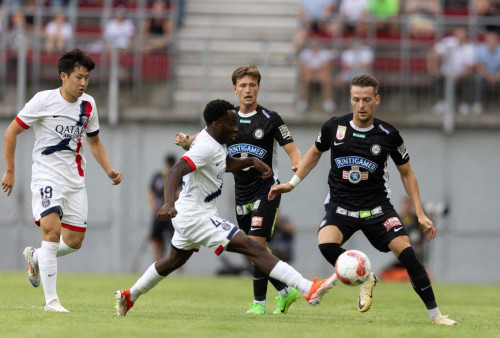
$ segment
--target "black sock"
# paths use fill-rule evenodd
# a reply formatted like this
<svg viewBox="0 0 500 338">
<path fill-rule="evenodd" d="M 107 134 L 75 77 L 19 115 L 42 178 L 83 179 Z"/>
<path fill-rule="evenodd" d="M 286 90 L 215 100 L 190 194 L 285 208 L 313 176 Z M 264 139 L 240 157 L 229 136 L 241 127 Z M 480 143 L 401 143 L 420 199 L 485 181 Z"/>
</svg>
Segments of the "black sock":
<svg viewBox="0 0 500 338">
<path fill-rule="evenodd" d="M 268 279 L 269 279 L 268 275 L 264 274 L 261 270 L 256 267 L 258 266 L 253 265 L 253 283 L 254 295 L 254 299 L 258 301 L 265 301 L 266 299 L 267 289 Z"/>
<path fill-rule="evenodd" d="M 278 280 L 268 277 L 270 283 L 274 286 L 277 291 L 280 291 L 286 288 L 288 285 Z"/>
<path fill-rule="evenodd" d="M 402 251 L 398 259 L 401 263 L 406 269 L 410 278 L 413 287 L 415 291 L 423 301 L 427 309 L 433 309 L 437 306 L 430 280 L 424 267 L 417 258 L 415 253 L 412 247 L 409 247 Z"/>
<path fill-rule="evenodd" d="M 340 244 L 334 243 L 323 243 L 318 245 L 319 248 L 321 252 L 327 261 L 333 266 L 335 266 L 335 263 L 337 259 L 342 253 L 346 251 L 346 250 L 341 247 L 340 248 Z"/>
</svg>

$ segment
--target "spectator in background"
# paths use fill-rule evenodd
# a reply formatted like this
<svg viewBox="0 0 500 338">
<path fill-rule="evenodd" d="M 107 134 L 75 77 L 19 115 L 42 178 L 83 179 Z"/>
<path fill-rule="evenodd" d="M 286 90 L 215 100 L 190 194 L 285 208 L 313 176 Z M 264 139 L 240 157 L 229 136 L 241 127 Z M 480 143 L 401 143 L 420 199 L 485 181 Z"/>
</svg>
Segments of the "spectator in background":
<svg viewBox="0 0 500 338">
<path fill-rule="evenodd" d="M 295 33 L 292 43 L 292 46 L 294 54 L 298 52 L 303 48 L 308 36 L 313 34 L 320 36 L 330 36 L 334 34 L 335 26 L 334 22 L 332 20 L 334 16 L 336 4 L 337 0 L 300 0 L 299 9 L 298 8 L 299 27 Z"/>
<path fill-rule="evenodd" d="M 459 112 L 464 115 L 470 114 L 473 97 L 472 84 L 472 75 L 476 61 L 475 49 L 473 44 L 468 41 L 468 33 L 465 27 L 457 27 L 454 31 L 453 35 L 444 38 L 436 43 L 434 47 L 430 50 L 427 56 L 427 67 L 430 74 L 435 78 L 434 82 L 436 86 L 435 91 L 438 96 L 438 100 L 433 109 L 434 114 L 440 114 L 444 112 L 446 108 L 446 103 L 444 99 L 444 84 L 445 77 L 449 76 L 453 78 L 458 93 L 455 97 L 462 100 L 459 106 Z"/>
<path fill-rule="evenodd" d="M 397 17 L 400 11 L 400 7 L 399 0 L 368 0 L 367 9 L 368 13 L 376 20 L 376 25 L 377 33 L 386 34 L 393 36 L 399 35 L 399 25 L 397 21 L 393 21 L 392 19 Z"/>
<path fill-rule="evenodd" d="M 31 49 L 31 35 L 33 30 L 33 26 L 27 22 L 25 16 L 21 10 L 13 12 L 12 16 L 11 16 L 9 28 L 7 32 L 7 45 L 9 49 L 18 51 L 24 42 L 27 51 Z"/>
<path fill-rule="evenodd" d="M 165 51 L 171 40 L 173 28 L 173 25 L 167 9 L 164 0 L 155 0 L 152 5 L 150 17 L 145 21 L 142 30 L 144 36 L 144 40 L 142 48 L 144 52 L 159 51 Z"/>
<path fill-rule="evenodd" d="M 67 42 L 71 39 L 73 35 L 73 31 L 72 27 L 70 23 L 66 21 L 65 15 L 61 12 L 57 12 L 51 21 L 47 23 L 45 27 L 46 41 L 45 48 L 48 53 L 64 51 L 66 48 Z"/>
<path fill-rule="evenodd" d="M 500 47 L 498 35 L 495 31 L 490 31 L 485 34 L 485 42 L 482 44 L 476 47 L 478 81 L 475 87 L 477 91 L 476 94 L 476 102 L 473 106 L 473 113 L 482 113 L 482 104 L 485 94 L 492 99 L 498 100 L 497 96 L 500 91 Z"/>
<path fill-rule="evenodd" d="M 336 54 L 331 50 L 322 46 L 320 39 L 316 37 L 311 37 L 308 42 L 308 47 L 301 51 L 299 57 L 300 67 L 299 99 L 297 103 L 297 110 L 302 113 L 308 108 L 310 87 L 312 83 L 320 83 L 323 102 L 323 109 L 327 112 L 331 113 L 336 108 L 333 99 L 333 62 Z"/>
<path fill-rule="evenodd" d="M 358 26 L 362 25 L 366 25 L 365 19 L 367 18 L 367 10 L 368 0 L 341 0 L 339 8 L 339 19 L 341 22 L 343 31 L 347 33 L 353 33 Z"/>
<path fill-rule="evenodd" d="M 157 218 L 157 214 L 164 202 L 164 184 L 167 174 L 176 162 L 177 160 L 175 156 L 170 154 L 165 157 L 163 170 L 154 175 L 151 181 L 148 194 L 148 203 L 153 216 L 153 220 L 150 238 L 150 240 L 153 245 L 154 262 L 164 256 L 166 237 L 170 239 L 172 238 L 174 230 L 171 219 L 163 219 L 161 220 Z M 182 188 L 181 181 L 176 196 L 177 198 Z"/>
<path fill-rule="evenodd" d="M 416 38 L 433 36 L 436 32 L 437 20 L 437 16 L 442 15 L 442 9 L 440 0 L 406 0 L 404 11 L 409 17 L 409 25 L 411 34 Z"/>
<path fill-rule="evenodd" d="M 356 28 L 355 35 L 352 39 L 349 39 L 347 48 L 341 52 L 340 59 L 340 71 L 338 75 L 335 79 L 335 86 L 341 96 L 337 100 L 342 109 L 349 109 L 350 105 L 350 101 L 347 99 L 351 80 L 355 77 L 362 74 L 368 74 L 372 73 L 374 58 L 374 53 L 371 47 L 363 43 L 361 39 L 364 33 L 361 30 L 361 26 Z"/>
<path fill-rule="evenodd" d="M 294 241 L 295 228 L 294 224 L 290 221 L 288 217 L 278 214 L 275 223 L 273 236 L 273 240 L 268 244 L 270 249 L 276 257 L 288 263 L 293 261 L 294 250 L 294 246 L 293 239 Z"/>
<path fill-rule="evenodd" d="M 498 21 L 500 16 L 500 0 L 476 0 L 475 5 L 475 10 L 477 15 L 482 17 L 488 21 L 484 24 L 484 28 L 488 31 L 494 31 L 500 34 L 500 22 Z"/>
<path fill-rule="evenodd" d="M 127 10 L 124 6 L 119 6 L 115 8 L 115 16 L 106 23 L 104 33 L 104 38 L 108 47 L 108 48 L 115 47 L 121 50 L 129 50 L 131 47 L 132 40 L 135 34 L 135 25 L 131 19 L 126 18 Z"/>
</svg>

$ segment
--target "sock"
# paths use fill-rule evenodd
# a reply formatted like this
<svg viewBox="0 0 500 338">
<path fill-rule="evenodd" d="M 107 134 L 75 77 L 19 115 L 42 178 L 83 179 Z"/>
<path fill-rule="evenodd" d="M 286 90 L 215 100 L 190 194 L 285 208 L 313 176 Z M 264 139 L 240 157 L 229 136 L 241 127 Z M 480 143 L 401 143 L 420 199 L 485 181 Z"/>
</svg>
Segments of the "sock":
<svg viewBox="0 0 500 338">
<path fill-rule="evenodd" d="M 280 260 L 274 267 L 270 272 L 269 277 L 276 279 L 290 286 L 294 287 L 299 290 L 303 294 L 308 294 L 312 286 L 312 282 L 306 279 L 297 271 L 292 267 L 286 263 Z"/>
<path fill-rule="evenodd" d="M 289 293 L 289 289 L 287 285 L 284 289 L 280 290 L 278 290 L 278 293 L 280 297 L 284 297 L 288 295 Z"/>
<path fill-rule="evenodd" d="M 286 296 L 288 293 L 288 288 L 286 284 L 280 281 L 273 278 L 269 278 L 269 280 L 278 292 L 280 296 Z"/>
<path fill-rule="evenodd" d="M 430 309 L 428 309 L 429 316 L 431 320 L 436 316 L 441 314 L 441 313 L 437 306 L 436 308 Z"/>
<path fill-rule="evenodd" d="M 57 260 L 56 256 L 59 245 L 59 243 L 53 242 L 42 241 L 41 247 L 37 250 L 38 252 L 38 263 L 40 275 L 45 296 L 46 304 L 49 304 L 51 301 L 59 299 L 58 298 L 56 290 L 57 274 Z"/>
<path fill-rule="evenodd" d="M 345 249 L 340 246 L 340 244 L 336 243 L 323 243 L 318 245 L 319 248 L 325 259 L 333 266 L 335 266 L 335 263 L 338 258 L 342 253 L 346 251 Z"/>
<path fill-rule="evenodd" d="M 257 266 L 253 265 L 253 284 L 254 296 L 254 300 L 259 302 L 267 300 L 266 299 L 268 280 L 268 276 L 261 271 Z"/>
<path fill-rule="evenodd" d="M 59 257 L 67 255 L 74 252 L 78 251 L 80 249 L 75 249 L 70 247 L 66 244 L 61 235 L 59 245 L 56 256 Z"/>
<path fill-rule="evenodd" d="M 166 277 L 159 275 L 155 267 L 156 262 L 154 262 L 136 282 L 130 290 L 130 297 L 133 302 L 141 295 L 146 293 L 150 290 Z"/>
<path fill-rule="evenodd" d="M 434 295 L 430 280 L 424 267 L 418 260 L 412 247 L 408 247 L 402 251 L 398 259 L 407 271 L 411 281 L 413 287 L 415 291 L 423 301 L 427 309 L 432 309 L 437 308 L 437 306 Z"/>
</svg>

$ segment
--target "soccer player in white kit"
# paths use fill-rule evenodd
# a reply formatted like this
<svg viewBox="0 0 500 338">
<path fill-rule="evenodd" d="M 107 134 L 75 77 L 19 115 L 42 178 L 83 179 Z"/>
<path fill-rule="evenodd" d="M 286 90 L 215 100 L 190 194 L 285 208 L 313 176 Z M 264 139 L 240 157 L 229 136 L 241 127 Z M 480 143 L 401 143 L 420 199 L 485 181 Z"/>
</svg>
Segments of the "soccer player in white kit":
<svg viewBox="0 0 500 338">
<path fill-rule="evenodd" d="M 217 206 L 218 198 L 221 194 L 224 173 L 236 171 L 252 166 L 262 173 L 263 178 L 271 177 L 272 171 L 269 166 L 256 157 L 236 158 L 228 156 L 226 144 L 235 139 L 238 128 L 237 113 L 229 102 L 222 100 L 213 100 L 207 104 L 203 114 L 207 127 L 200 132 L 191 147 L 171 169 L 168 174 L 165 186 L 165 202 L 157 214 L 160 219 L 172 218 L 175 231 L 172 240 L 172 250 L 164 257 L 152 264 L 130 289 L 116 290 L 115 295 L 116 300 L 115 307 L 117 316 L 125 316 L 139 296 L 149 291 L 164 278 L 181 266 L 203 245 L 212 250 L 216 255 L 220 255 L 224 250 L 244 254 L 264 273 L 293 287 L 300 291 L 311 305 L 317 305 L 322 297 L 333 285 L 337 279 L 335 274 L 319 282 L 317 277 L 312 281 L 306 279 L 292 267 L 274 256 L 259 242 L 251 239 L 234 225 L 218 216 Z M 175 201 L 175 193 L 179 180 L 183 175 L 185 185 L 177 201 Z"/>
<path fill-rule="evenodd" d="M 45 298 L 44 310 L 48 312 L 69 312 L 60 303 L 56 291 L 57 269 L 57 258 L 74 252 L 80 249 L 84 238 L 87 225 L 87 195 L 85 185 L 85 155 L 83 145 L 85 138 L 93 156 L 104 170 L 114 185 L 120 184 L 123 173 L 112 168 L 99 137 L 99 124 L 95 100 L 89 95 L 84 93 L 89 82 L 89 76 L 95 65 L 91 58 L 77 48 L 62 55 L 58 61 L 58 70 L 62 83 L 61 88 L 38 92 L 18 114 L 5 131 L 4 146 L 6 169 L 2 181 L 2 188 L 9 196 L 12 192 L 15 180 L 15 153 L 17 136 L 26 129 L 33 128 L 35 135 L 35 142 L 32 155 L 32 207 L 35 223 L 40 227 L 42 234 L 41 248 L 28 247 L 22 252 L 29 266 L 28 275 L 30 283 L 36 288 L 42 282 Z"/>
</svg>

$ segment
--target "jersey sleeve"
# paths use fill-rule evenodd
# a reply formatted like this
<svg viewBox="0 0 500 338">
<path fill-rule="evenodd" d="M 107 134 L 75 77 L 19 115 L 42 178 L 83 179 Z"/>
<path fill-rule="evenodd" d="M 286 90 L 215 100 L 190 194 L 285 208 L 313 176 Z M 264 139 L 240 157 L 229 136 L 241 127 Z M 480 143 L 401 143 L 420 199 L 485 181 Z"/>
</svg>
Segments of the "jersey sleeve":
<svg viewBox="0 0 500 338">
<path fill-rule="evenodd" d="M 275 127 L 274 136 L 280 146 L 283 146 L 289 143 L 290 143 L 294 142 L 290 131 L 288 127 L 283 120 L 280 115 L 276 114 L 274 118 Z"/>
<path fill-rule="evenodd" d="M 390 151 L 389 153 L 391 157 L 396 165 L 403 165 L 409 161 L 409 155 L 406 147 L 404 141 L 400 135 L 398 131 L 393 131 L 390 135 Z"/>
<path fill-rule="evenodd" d="M 86 133 L 88 137 L 89 136 L 96 136 L 99 132 L 99 127 L 100 129 L 99 123 L 97 109 L 96 105 L 94 100 L 89 100 L 86 105 L 90 105 L 90 116 Z"/>
<path fill-rule="evenodd" d="M 191 147 L 182 157 L 189 165 L 193 171 L 197 170 L 198 168 L 202 167 L 211 161 L 215 155 L 211 148 L 206 146 L 203 142 L 198 142 L 198 137 L 193 143 Z"/>
<path fill-rule="evenodd" d="M 26 103 L 22 110 L 18 113 L 16 117 L 16 121 L 25 129 L 29 128 L 41 117 L 39 113 L 41 110 L 42 101 L 40 97 L 40 93 L 37 93 L 31 100 Z"/>
<path fill-rule="evenodd" d="M 316 146 L 319 151 L 324 152 L 330 149 L 331 148 L 331 144 L 330 140 L 332 140 L 331 134 L 333 129 L 330 121 L 326 121 L 323 125 L 320 132 L 319 133 L 315 142 Z"/>
</svg>

